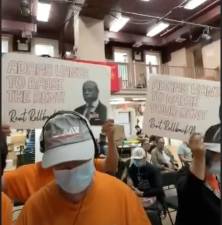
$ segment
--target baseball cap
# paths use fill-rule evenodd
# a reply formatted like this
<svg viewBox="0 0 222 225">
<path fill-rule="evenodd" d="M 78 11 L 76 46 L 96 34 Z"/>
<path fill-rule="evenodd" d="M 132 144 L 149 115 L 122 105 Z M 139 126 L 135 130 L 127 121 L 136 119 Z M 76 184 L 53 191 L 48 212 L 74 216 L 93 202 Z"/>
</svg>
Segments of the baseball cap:
<svg viewBox="0 0 222 225">
<path fill-rule="evenodd" d="M 208 129 L 204 137 L 204 143 L 205 147 L 208 151 L 217 152 L 215 153 L 220 153 L 221 151 L 221 125 L 219 124 L 213 126 Z"/>
<path fill-rule="evenodd" d="M 94 158 L 95 147 L 93 139 L 87 120 L 77 113 L 69 112 L 57 114 L 54 116 L 52 115 L 50 119 L 46 123 L 43 129 L 42 134 L 42 143 L 44 151 L 42 163 L 42 168 L 48 168 L 52 166 L 57 165 L 61 163 L 72 161 L 83 160 L 88 160 Z"/>
<path fill-rule="evenodd" d="M 143 159 L 146 155 L 145 150 L 141 147 L 137 147 L 133 149 L 131 155 L 131 159 Z"/>
</svg>

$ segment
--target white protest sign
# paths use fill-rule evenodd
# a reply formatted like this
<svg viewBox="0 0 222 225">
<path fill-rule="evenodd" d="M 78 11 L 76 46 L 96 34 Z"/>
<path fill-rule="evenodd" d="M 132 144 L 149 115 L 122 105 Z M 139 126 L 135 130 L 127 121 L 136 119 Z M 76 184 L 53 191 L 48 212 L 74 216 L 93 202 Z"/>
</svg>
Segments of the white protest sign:
<svg viewBox="0 0 222 225">
<path fill-rule="evenodd" d="M 39 57 L 27 54 L 9 53 L 2 56 L 2 118 L 3 122 L 8 124 L 13 128 L 21 128 L 25 129 L 30 128 L 41 128 L 47 118 L 55 112 L 59 110 L 74 110 L 78 108 L 81 114 L 85 113 L 86 109 L 86 101 L 83 95 L 83 84 L 87 81 L 92 81 L 97 85 L 98 89 L 97 93 L 98 97 L 94 104 L 94 110 L 99 109 L 99 113 L 93 112 L 98 118 L 101 111 L 106 118 L 109 110 L 110 88 L 110 69 L 105 66 L 81 63 L 57 59 Z"/>
<path fill-rule="evenodd" d="M 144 132 L 149 135 L 154 135 L 172 138 L 182 140 L 187 140 L 192 132 L 196 132 L 205 133 L 210 126 L 219 123 L 220 86 L 220 83 L 215 81 L 205 80 L 201 80 L 163 75 L 152 75 L 148 83 L 147 97 L 145 113 L 144 112 L 143 128 Z"/>
</svg>

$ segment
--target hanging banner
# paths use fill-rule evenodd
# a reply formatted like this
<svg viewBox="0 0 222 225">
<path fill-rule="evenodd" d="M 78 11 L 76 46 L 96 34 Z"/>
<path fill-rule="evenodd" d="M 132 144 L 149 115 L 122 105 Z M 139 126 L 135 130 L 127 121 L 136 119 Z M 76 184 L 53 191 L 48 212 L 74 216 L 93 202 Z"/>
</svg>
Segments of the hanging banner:
<svg viewBox="0 0 222 225">
<path fill-rule="evenodd" d="M 107 119 L 109 110 L 110 88 L 110 69 L 106 66 L 78 63 L 65 60 L 39 57 L 27 54 L 9 53 L 2 56 L 2 122 L 8 124 L 13 128 L 41 128 L 45 121 L 50 115 L 59 110 L 74 110 L 82 114 L 90 120 L 91 125 L 101 125 Z"/>
<path fill-rule="evenodd" d="M 94 64 L 108 66 L 111 70 L 111 91 L 112 93 L 117 92 L 121 90 L 121 77 L 119 75 L 118 68 L 118 64 L 109 62 L 100 62 L 94 61 L 78 60 L 74 60 L 74 61 L 83 63 Z"/>
<path fill-rule="evenodd" d="M 148 83 L 146 107 L 144 115 L 143 126 L 144 133 L 150 135 L 154 135 L 177 139 L 186 141 L 192 132 L 198 132 L 205 134 L 209 127 L 219 123 L 220 86 L 220 83 L 216 81 L 202 80 L 193 79 L 169 76 L 167 75 L 152 75 Z"/>
</svg>

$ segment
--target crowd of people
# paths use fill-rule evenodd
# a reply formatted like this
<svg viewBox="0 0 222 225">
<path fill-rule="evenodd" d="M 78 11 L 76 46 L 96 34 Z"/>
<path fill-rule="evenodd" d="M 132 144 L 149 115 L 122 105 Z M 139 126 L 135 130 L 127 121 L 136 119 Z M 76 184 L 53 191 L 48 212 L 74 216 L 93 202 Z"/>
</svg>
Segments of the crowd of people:
<svg viewBox="0 0 222 225">
<path fill-rule="evenodd" d="M 137 127 L 137 132 L 142 145 L 132 149 L 131 156 L 126 163 L 124 183 L 116 178 L 120 157 L 114 139 L 114 120 L 107 120 L 102 127 L 103 136 L 100 144 L 103 148 L 107 144 L 106 157 L 97 158 L 98 144 L 95 139 L 88 120 L 76 112 L 68 111 L 61 111 L 52 115 L 43 127 L 40 143 L 43 158 L 41 162 L 20 166 L 15 170 L 3 173 L 6 164 L 7 152 L 6 136 L 10 134 L 10 128 L 3 125 L 0 134 L 1 153 L 2 199 L 2 225 L 12 225 L 12 215 L 13 203 L 18 202 L 25 205 L 14 224 L 21 225 L 52 224 L 57 225 L 66 224 L 85 225 L 92 224 L 101 225 L 110 224 L 133 225 L 152 225 L 150 211 L 157 211 L 160 215 L 166 215 L 165 193 L 162 183 L 162 173 L 177 173 L 177 180 L 178 206 L 175 225 L 195 225 L 199 224 L 210 225 L 220 225 L 220 219 L 220 135 L 216 134 L 209 138 L 198 133 L 193 133 L 187 142 L 183 142 L 177 149 L 178 158 L 181 162 L 181 167 L 172 153 L 166 146 L 163 137 L 149 136 L 141 138 L 142 130 Z"/>
</svg>

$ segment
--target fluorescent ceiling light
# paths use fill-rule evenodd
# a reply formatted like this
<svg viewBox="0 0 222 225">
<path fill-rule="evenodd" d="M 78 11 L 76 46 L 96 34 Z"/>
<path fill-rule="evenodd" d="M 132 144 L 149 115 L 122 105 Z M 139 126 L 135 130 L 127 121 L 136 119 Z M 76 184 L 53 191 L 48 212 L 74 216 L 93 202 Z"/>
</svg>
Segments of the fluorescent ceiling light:
<svg viewBox="0 0 222 225">
<path fill-rule="evenodd" d="M 133 98 L 133 101 L 145 101 L 147 99 L 145 98 Z"/>
<path fill-rule="evenodd" d="M 170 24 L 165 22 L 159 22 L 150 29 L 147 34 L 148 37 L 153 37 L 160 33 L 168 27 L 169 27 Z"/>
<path fill-rule="evenodd" d="M 144 2 L 149 2 L 151 0 L 140 0 Z"/>
<path fill-rule="evenodd" d="M 128 101 L 111 101 L 110 104 L 112 105 L 116 105 L 127 104 L 131 103 Z"/>
<path fill-rule="evenodd" d="M 71 56 L 71 51 L 67 51 L 65 52 L 66 56 Z"/>
<path fill-rule="evenodd" d="M 193 9 L 199 6 L 208 0 L 191 0 L 183 7 L 186 9 L 192 10 Z"/>
<path fill-rule="evenodd" d="M 117 20 L 117 18 L 112 21 L 111 24 L 110 29 L 108 29 L 112 32 L 117 32 L 121 30 L 127 23 L 130 19 L 128 17 L 120 16 Z"/>
<path fill-rule="evenodd" d="M 48 22 L 50 12 L 51 8 L 51 4 L 46 3 L 38 2 L 37 11 L 37 20 L 40 21 L 44 22 Z"/>
<path fill-rule="evenodd" d="M 114 98 L 112 99 L 110 100 L 112 101 L 125 101 L 125 98 Z"/>
</svg>

